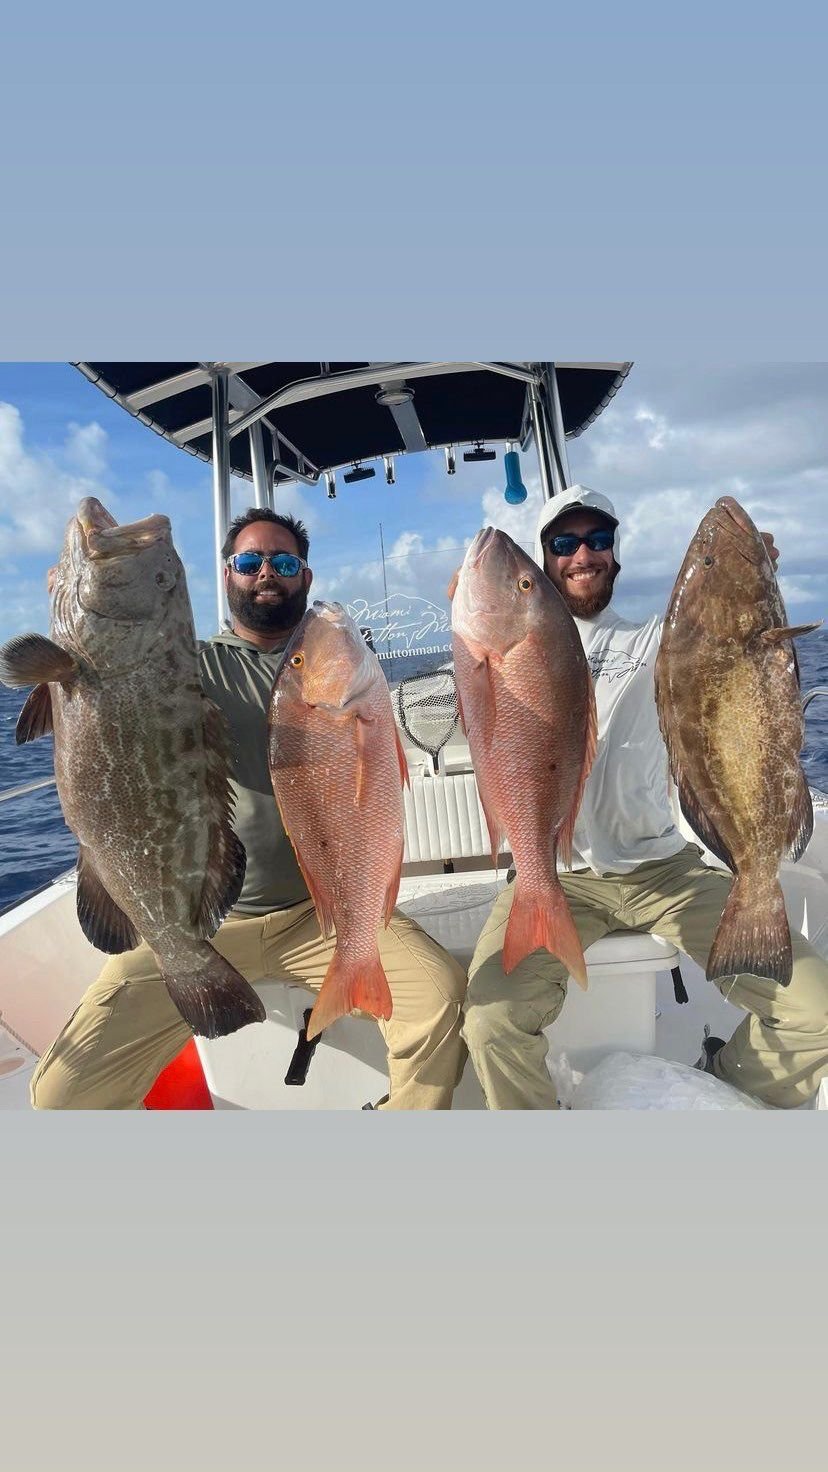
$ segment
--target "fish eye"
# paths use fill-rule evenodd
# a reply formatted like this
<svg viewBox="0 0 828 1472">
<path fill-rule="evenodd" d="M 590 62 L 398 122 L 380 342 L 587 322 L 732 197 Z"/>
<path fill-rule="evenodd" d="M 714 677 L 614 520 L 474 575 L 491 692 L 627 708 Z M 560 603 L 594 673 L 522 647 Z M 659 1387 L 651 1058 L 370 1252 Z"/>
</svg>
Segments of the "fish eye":
<svg viewBox="0 0 828 1472">
<path fill-rule="evenodd" d="M 704 566 L 712 566 L 714 561 L 713 557 L 707 555 L 704 559 Z"/>
<path fill-rule="evenodd" d="M 296 653 L 291 657 L 290 662 L 291 667 L 298 669 L 303 667 L 305 661 L 303 653 Z"/>
<path fill-rule="evenodd" d="M 523 591 L 529 591 L 534 585 L 534 580 L 528 576 L 522 576 L 518 581 L 518 587 Z"/>
</svg>

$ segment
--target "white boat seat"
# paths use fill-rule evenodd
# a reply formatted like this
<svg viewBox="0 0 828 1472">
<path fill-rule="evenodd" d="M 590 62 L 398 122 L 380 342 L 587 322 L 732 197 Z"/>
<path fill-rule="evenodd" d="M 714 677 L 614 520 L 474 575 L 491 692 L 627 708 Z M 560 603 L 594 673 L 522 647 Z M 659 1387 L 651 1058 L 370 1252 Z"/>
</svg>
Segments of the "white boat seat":
<svg viewBox="0 0 828 1472">
<path fill-rule="evenodd" d="M 676 964 L 679 955 L 676 947 L 658 936 L 650 933 L 629 930 L 611 932 L 592 944 L 585 953 L 590 978 L 613 974 L 620 969 L 627 971 L 633 966 L 638 974 L 671 970 Z"/>
<path fill-rule="evenodd" d="M 565 1054 L 572 1067 L 583 1072 L 596 1065 L 604 1056 L 617 1051 L 654 1054 L 656 1042 L 656 974 L 671 971 L 675 977 L 679 956 L 676 946 L 651 933 L 624 930 L 610 933 L 587 948 L 585 958 L 587 964 L 588 988 L 586 993 L 570 978 L 562 1012 L 546 1032 L 552 1059 Z"/>
</svg>

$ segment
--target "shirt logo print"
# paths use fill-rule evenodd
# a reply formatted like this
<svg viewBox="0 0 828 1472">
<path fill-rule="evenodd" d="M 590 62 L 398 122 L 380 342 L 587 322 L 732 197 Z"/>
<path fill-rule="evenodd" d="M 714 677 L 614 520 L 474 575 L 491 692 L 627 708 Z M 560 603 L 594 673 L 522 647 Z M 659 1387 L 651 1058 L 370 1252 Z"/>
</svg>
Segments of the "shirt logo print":
<svg viewBox="0 0 828 1472">
<path fill-rule="evenodd" d="M 594 682 L 601 679 L 611 684 L 628 678 L 647 662 L 626 652 L 609 649 L 588 654 L 588 661 Z"/>
</svg>

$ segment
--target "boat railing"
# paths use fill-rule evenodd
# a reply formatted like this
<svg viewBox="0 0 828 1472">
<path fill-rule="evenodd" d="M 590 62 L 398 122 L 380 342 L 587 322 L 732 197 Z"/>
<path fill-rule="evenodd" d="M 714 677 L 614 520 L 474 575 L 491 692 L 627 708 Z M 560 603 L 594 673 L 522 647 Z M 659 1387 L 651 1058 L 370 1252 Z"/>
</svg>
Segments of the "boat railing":
<svg viewBox="0 0 828 1472">
<path fill-rule="evenodd" d="M 15 786 L 4 790 L 0 790 L 0 803 L 20 798 L 40 789 L 44 789 L 55 785 L 55 777 L 51 776 Z M 822 697 L 828 698 L 828 687 L 815 687 L 804 695 L 802 701 L 803 714 L 809 705 L 815 698 Z"/>
<path fill-rule="evenodd" d="M 56 779 L 52 777 L 40 779 L 19 785 L 0 791 L 0 802 L 10 801 L 16 798 L 22 797 L 36 790 L 54 786 Z"/>
</svg>

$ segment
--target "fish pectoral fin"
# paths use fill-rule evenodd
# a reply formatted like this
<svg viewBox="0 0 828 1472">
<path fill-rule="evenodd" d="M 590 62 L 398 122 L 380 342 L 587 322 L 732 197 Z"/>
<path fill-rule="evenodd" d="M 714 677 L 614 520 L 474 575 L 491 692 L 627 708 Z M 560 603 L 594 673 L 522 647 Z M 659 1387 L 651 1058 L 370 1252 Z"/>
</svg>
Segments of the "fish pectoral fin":
<svg viewBox="0 0 828 1472">
<path fill-rule="evenodd" d="M 82 846 L 79 853 L 77 889 L 77 915 L 83 933 L 94 947 L 108 954 L 118 954 L 134 949 L 140 944 L 140 937 L 132 922 L 111 897 L 102 882 L 87 850 Z"/>
<path fill-rule="evenodd" d="M 470 710 L 474 712 L 476 725 L 463 725 L 468 738 L 472 729 L 477 731 L 485 745 L 489 746 L 495 719 L 496 703 L 490 660 L 484 657 L 465 669 L 464 713 L 467 717 Z"/>
<path fill-rule="evenodd" d="M 53 729 L 51 694 L 48 683 L 39 683 L 26 699 L 17 721 L 15 738 L 18 745 L 37 739 L 42 736 L 52 733 Z"/>
<path fill-rule="evenodd" d="M 795 863 L 802 856 L 812 836 L 814 823 L 813 814 L 813 805 L 810 790 L 804 774 L 800 773 L 801 780 L 799 792 L 792 808 L 788 833 L 789 857 Z"/>
<path fill-rule="evenodd" d="M 758 636 L 762 642 L 768 644 L 774 644 L 801 636 L 819 629 L 824 621 L 820 620 L 815 622 L 795 626 L 775 627 L 764 631 Z"/>
<path fill-rule="evenodd" d="M 13 639 L 0 649 L 0 681 L 11 687 L 23 687 L 44 682 L 66 682 L 74 679 L 79 672 L 80 667 L 77 661 L 66 651 L 49 639 L 39 634 L 27 634 Z"/>
<path fill-rule="evenodd" d="M 205 697 L 203 701 L 203 734 L 206 762 L 206 782 L 209 807 L 208 857 L 204 880 L 193 920 L 200 938 L 209 940 L 240 896 L 246 869 L 246 850 L 231 825 L 232 800 L 228 777 L 228 739 L 225 718 L 217 706 Z"/>
<path fill-rule="evenodd" d="M 720 837 L 715 827 L 681 773 L 677 771 L 674 774 L 682 813 L 704 846 L 714 854 L 734 873 L 736 866 L 728 847 Z"/>
<path fill-rule="evenodd" d="M 366 742 L 369 726 L 374 723 L 365 721 L 358 714 L 355 718 L 356 722 L 356 782 L 354 796 L 354 806 L 359 807 L 361 803 L 367 769 Z"/>
</svg>

